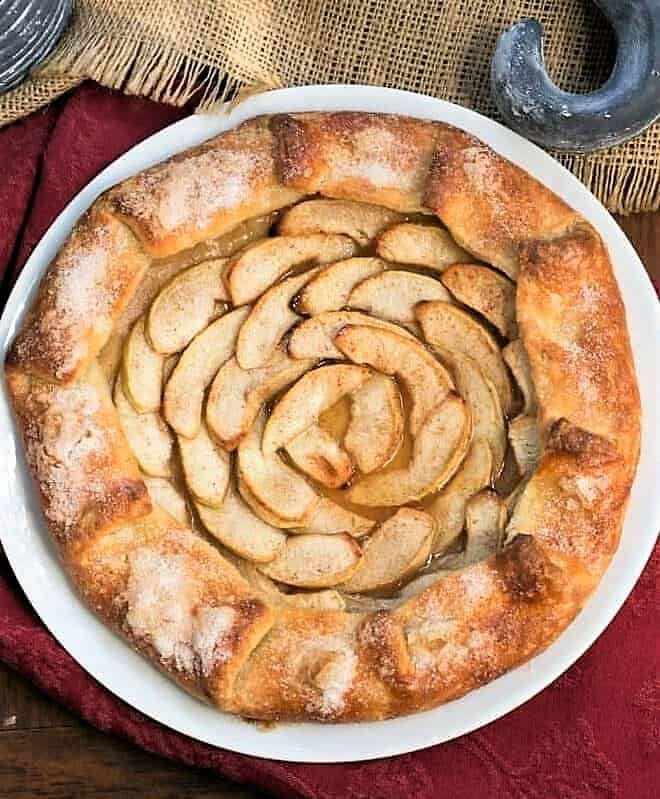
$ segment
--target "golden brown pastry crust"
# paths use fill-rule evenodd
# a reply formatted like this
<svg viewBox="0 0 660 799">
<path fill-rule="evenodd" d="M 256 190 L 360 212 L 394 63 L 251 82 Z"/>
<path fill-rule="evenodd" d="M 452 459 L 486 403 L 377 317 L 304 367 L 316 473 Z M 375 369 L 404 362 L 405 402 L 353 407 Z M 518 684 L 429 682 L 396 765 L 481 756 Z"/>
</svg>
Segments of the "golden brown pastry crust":
<svg viewBox="0 0 660 799">
<path fill-rule="evenodd" d="M 118 526 L 139 518 L 150 511 L 151 505 L 136 461 L 125 442 L 110 395 L 107 383 L 97 364 L 92 364 L 87 373 L 75 384 L 61 386 L 21 372 L 8 365 L 5 372 L 23 437 L 27 461 L 40 491 L 43 509 L 53 536 L 66 551 L 72 551 Z"/>
<path fill-rule="evenodd" d="M 424 198 L 425 203 L 443 221 L 459 244 L 478 257 L 498 267 L 514 279 L 518 271 L 518 248 L 522 242 L 547 238 L 565 231 L 578 221 L 578 215 L 558 197 L 524 171 L 502 157 L 482 142 L 463 131 L 444 125 L 437 141 Z"/>
<path fill-rule="evenodd" d="M 40 286 L 36 300 L 9 352 L 8 362 L 31 374 L 50 380 L 67 383 L 76 381 L 99 352 L 110 334 L 114 323 L 134 293 L 150 262 L 128 228 L 110 214 L 101 202 L 97 202 L 80 221 L 51 265 Z"/>
<path fill-rule="evenodd" d="M 142 172 L 111 190 L 106 197 L 110 206 L 133 230 L 150 256 L 160 258 L 191 247 L 203 240 L 216 237 L 248 218 L 263 215 L 293 202 L 300 197 L 299 192 L 280 183 L 276 175 L 273 138 L 266 117 L 246 122 L 237 128 Z"/>
<path fill-rule="evenodd" d="M 377 719 L 431 707 L 483 684 L 542 650 L 569 624 L 599 580 L 618 544 L 625 505 L 637 462 L 640 408 L 623 307 L 605 248 L 594 230 L 549 190 L 471 136 L 446 125 L 386 115 L 346 112 L 258 118 L 113 188 L 78 226 L 52 266 L 8 358 L 7 376 L 30 467 L 39 487 L 49 528 L 62 549 L 65 565 L 90 607 L 183 686 L 228 711 L 255 718 L 340 720 Z M 461 245 L 518 279 L 517 318 L 536 384 L 544 448 L 541 463 L 523 491 L 508 529 L 509 543 L 499 555 L 450 574 L 395 609 L 370 614 L 267 605 L 218 550 L 150 504 L 98 367 L 92 363 L 151 258 L 176 253 L 241 222 L 315 192 L 325 196 L 371 202 L 404 212 L 437 213 Z M 97 275 L 82 303 L 102 314 L 77 314 L 78 306 L 55 318 L 74 298 L 61 287 L 61 275 L 86 275 L 91 260 Z"/>
</svg>

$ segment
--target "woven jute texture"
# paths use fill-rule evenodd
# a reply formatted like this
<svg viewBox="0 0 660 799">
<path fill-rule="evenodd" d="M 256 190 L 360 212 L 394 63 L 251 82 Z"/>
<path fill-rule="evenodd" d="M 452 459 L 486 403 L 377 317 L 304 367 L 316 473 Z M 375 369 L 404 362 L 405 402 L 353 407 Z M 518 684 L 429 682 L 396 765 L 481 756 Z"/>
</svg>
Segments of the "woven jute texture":
<svg viewBox="0 0 660 799">
<path fill-rule="evenodd" d="M 553 78 L 565 89 L 581 92 L 596 88 L 608 75 L 614 51 L 612 34 L 591 0 L 333 0 L 76 0 L 71 26 L 49 60 L 27 82 L 0 99 L 0 125 L 30 113 L 87 78 L 124 91 L 175 104 L 191 101 L 202 110 L 245 89 L 337 82 L 373 84 L 408 89 L 450 100 L 492 116 L 497 116 L 489 94 L 489 64 L 499 32 L 524 17 L 536 17 L 546 28 L 546 59 Z M 559 154 L 558 159 L 574 172 L 612 211 L 625 212 L 660 209 L 660 125 L 656 125 L 629 143 L 587 156 Z"/>
</svg>

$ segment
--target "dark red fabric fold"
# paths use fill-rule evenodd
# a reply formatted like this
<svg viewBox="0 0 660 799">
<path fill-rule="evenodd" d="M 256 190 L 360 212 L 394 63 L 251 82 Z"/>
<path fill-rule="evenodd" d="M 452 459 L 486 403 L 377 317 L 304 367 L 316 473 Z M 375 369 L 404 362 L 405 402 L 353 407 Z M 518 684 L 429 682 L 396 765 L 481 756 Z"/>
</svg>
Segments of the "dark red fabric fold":
<svg viewBox="0 0 660 799">
<path fill-rule="evenodd" d="M 653 799 L 660 794 L 660 642 L 656 610 L 660 596 L 660 553 L 657 549 L 630 598 L 602 637 L 566 674 L 518 710 L 470 735 L 414 754 L 364 763 L 332 765 L 287 764 L 239 755 L 194 741 L 144 717 L 99 685 L 61 648 L 33 613 L 4 560 L 0 560 L 0 659 L 38 685 L 45 693 L 101 730 L 121 736 L 146 749 L 185 764 L 204 767 L 278 796 L 329 799 L 432 799 L 443 796 L 459 799 L 514 797 L 518 799 Z M 0 131 L 0 272 L 10 280 L 19 272 L 32 249 L 62 208 L 96 173 L 132 145 L 182 116 L 182 111 L 85 84 L 60 104 Z"/>
</svg>

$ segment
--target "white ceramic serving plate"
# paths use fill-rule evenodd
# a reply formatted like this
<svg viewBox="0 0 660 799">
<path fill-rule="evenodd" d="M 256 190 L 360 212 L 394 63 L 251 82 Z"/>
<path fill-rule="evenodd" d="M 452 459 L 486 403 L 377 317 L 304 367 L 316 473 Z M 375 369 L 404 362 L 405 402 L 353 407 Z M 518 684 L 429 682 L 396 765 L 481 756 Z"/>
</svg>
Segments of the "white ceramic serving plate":
<svg viewBox="0 0 660 799">
<path fill-rule="evenodd" d="M 357 110 L 398 113 L 448 122 L 476 134 L 503 155 L 530 172 L 587 218 L 600 232 L 609 247 L 626 308 L 644 410 L 642 453 L 619 548 L 599 587 L 583 611 L 554 644 L 530 662 L 458 700 L 428 712 L 381 722 L 343 725 L 281 724 L 264 733 L 255 725 L 214 710 L 180 690 L 99 621 L 83 604 L 66 578 L 49 538 L 13 422 L 4 379 L 0 391 L 0 538 L 16 576 L 35 609 L 54 636 L 93 677 L 126 702 L 159 722 L 194 738 L 235 751 L 268 758 L 310 762 L 356 761 L 413 751 L 463 735 L 511 711 L 548 685 L 581 656 L 611 621 L 634 586 L 652 550 L 660 524 L 660 496 L 657 488 L 660 471 L 660 403 L 656 392 L 660 382 L 660 310 L 653 288 L 635 251 L 608 212 L 578 180 L 543 151 L 506 128 L 470 110 L 428 97 L 390 89 L 333 85 L 286 89 L 251 97 L 230 111 L 189 117 L 150 137 L 109 166 L 80 192 L 55 221 L 32 254 L 13 291 L 0 323 L 2 360 L 42 275 L 80 216 L 101 192 L 139 171 L 258 114 L 312 110 Z"/>
</svg>

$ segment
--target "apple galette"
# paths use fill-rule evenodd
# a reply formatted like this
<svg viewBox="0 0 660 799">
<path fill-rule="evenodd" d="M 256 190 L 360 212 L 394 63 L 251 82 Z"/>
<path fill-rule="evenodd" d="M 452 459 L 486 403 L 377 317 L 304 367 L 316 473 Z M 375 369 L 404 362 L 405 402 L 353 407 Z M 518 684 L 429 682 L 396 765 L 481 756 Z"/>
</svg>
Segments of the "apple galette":
<svg viewBox="0 0 660 799">
<path fill-rule="evenodd" d="M 226 711 L 257 719 L 376 720 L 437 705 L 493 679 L 546 647 L 573 619 L 601 577 L 616 548 L 638 454 L 640 407 L 624 312 L 606 249 L 587 222 L 540 183 L 468 134 L 444 124 L 396 116 L 341 112 L 259 117 L 129 179 L 100 197 L 77 225 L 48 271 L 10 351 L 5 370 L 30 468 L 37 483 L 47 523 L 69 573 L 91 609 L 185 688 Z"/>
</svg>

